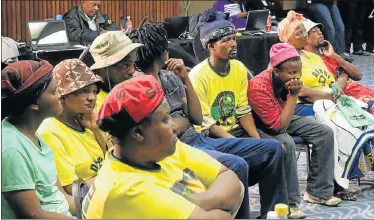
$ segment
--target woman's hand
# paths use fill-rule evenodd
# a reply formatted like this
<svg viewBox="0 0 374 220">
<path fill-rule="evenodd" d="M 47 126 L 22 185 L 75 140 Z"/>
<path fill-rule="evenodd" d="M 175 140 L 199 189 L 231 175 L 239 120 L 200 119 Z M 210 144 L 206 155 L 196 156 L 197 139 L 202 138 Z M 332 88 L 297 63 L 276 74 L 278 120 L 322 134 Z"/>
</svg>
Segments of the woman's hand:
<svg viewBox="0 0 374 220">
<path fill-rule="evenodd" d="M 98 129 L 98 127 L 96 121 L 96 114 L 97 116 L 96 108 L 95 108 L 89 113 L 82 114 L 79 120 L 79 121 L 81 124 L 83 126 L 88 129 L 93 130 Z"/>
</svg>

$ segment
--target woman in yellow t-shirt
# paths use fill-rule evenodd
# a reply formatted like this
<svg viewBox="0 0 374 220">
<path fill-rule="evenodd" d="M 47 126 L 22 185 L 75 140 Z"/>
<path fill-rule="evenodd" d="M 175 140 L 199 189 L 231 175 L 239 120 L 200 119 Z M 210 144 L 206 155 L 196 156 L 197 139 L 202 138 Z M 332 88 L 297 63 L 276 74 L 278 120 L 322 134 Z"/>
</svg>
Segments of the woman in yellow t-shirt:
<svg viewBox="0 0 374 220">
<path fill-rule="evenodd" d="M 295 115 L 304 116 L 314 115 L 313 108 L 313 103 L 318 100 L 325 99 L 335 101 L 336 96 L 342 92 L 338 84 L 336 84 L 333 74 L 328 69 L 321 58 L 318 55 L 302 50 L 307 40 L 307 32 L 302 20 L 304 19 L 301 14 L 296 13 L 291 10 L 285 19 L 278 26 L 279 41 L 288 43 L 294 46 L 299 52 L 302 63 L 302 74 L 301 78 L 304 83 L 304 86 L 299 94 L 299 102 L 295 109 Z M 333 90 L 335 95 L 333 95 Z"/>
<path fill-rule="evenodd" d="M 43 121 L 38 131 L 52 149 L 55 159 L 59 179 L 64 189 L 68 194 L 72 195 L 72 185 L 73 181 L 79 178 L 85 180 L 90 186 L 102 165 L 106 151 L 106 140 L 105 136 L 98 128 L 96 124 L 96 115 L 95 104 L 102 80 L 99 76 L 95 75 L 84 63 L 77 59 L 70 59 L 61 62 L 53 69 L 53 76 L 56 82 L 58 91 L 60 93 L 63 110 L 61 116 L 54 118 L 49 118 Z"/>
</svg>

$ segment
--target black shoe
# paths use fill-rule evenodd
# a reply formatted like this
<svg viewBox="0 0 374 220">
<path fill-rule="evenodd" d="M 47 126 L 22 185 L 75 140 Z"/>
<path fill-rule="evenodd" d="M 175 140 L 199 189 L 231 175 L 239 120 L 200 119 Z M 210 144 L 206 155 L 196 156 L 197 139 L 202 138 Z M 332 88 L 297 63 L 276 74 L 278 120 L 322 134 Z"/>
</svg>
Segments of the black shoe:
<svg viewBox="0 0 374 220">
<path fill-rule="evenodd" d="M 353 53 L 354 55 L 365 56 L 369 56 L 371 55 L 367 52 L 361 49 L 357 51 L 354 51 Z"/>
<path fill-rule="evenodd" d="M 373 54 L 374 54 L 374 48 L 370 47 L 367 47 L 366 50 L 366 52 Z"/>
</svg>

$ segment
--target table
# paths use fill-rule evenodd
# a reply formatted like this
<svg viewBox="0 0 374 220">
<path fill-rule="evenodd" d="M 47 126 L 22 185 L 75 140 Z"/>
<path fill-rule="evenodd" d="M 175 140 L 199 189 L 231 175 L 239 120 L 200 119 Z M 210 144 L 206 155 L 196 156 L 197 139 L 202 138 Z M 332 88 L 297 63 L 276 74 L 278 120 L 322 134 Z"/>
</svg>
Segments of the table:
<svg viewBox="0 0 374 220">
<path fill-rule="evenodd" d="M 237 55 L 239 60 L 249 69 L 256 75 L 260 73 L 264 70 L 267 69 L 270 59 L 269 53 L 272 46 L 275 44 L 280 42 L 277 34 L 266 33 L 261 36 L 256 36 L 244 35 L 237 39 L 238 54 Z"/>
<path fill-rule="evenodd" d="M 78 58 L 81 54 L 83 52 L 83 48 L 76 48 L 78 49 L 70 50 L 72 49 L 64 50 L 29 50 L 24 52 L 19 58 L 19 60 L 30 60 L 41 59 L 46 60 L 54 66 L 56 65 L 62 61 L 67 59 Z"/>
<path fill-rule="evenodd" d="M 238 38 L 237 39 L 238 54 L 237 55 L 238 59 L 250 70 L 256 75 L 258 74 L 267 68 L 270 60 L 269 53 L 271 47 L 275 44 L 279 42 L 278 34 L 274 33 L 264 33 L 263 35 L 257 36 L 248 35 L 244 35 Z M 196 58 L 193 47 L 194 40 L 169 39 L 170 42 L 169 47 L 169 57 L 174 58 L 180 58 L 184 60 L 186 66 L 193 67 L 207 57 L 208 53 L 202 49 L 201 45 L 194 48 L 198 53 Z M 195 39 L 195 45 L 199 43 L 198 36 Z"/>
</svg>

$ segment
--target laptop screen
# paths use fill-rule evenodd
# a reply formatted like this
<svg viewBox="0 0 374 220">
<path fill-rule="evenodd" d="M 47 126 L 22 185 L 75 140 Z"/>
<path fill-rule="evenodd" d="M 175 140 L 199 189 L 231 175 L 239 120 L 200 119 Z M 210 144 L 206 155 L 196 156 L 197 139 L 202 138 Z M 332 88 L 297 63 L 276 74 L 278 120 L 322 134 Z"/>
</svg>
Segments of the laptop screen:
<svg viewBox="0 0 374 220">
<path fill-rule="evenodd" d="M 39 21 L 37 22 L 30 22 L 29 21 L 28 26 L 30 33 L 32 45 L 56 45 L 67 44 L 69 43 L 66 32 L 64 21 Z"/>
<path fill-rule="evenodd" d="M 249 11 L 248 14 L 246 28 L 247 31 L 264 31 L 266 26 L 267 20 L 269 14 L 269 10 L 265 9 L 267 10 L 257 10 Z"/>
</svg>

